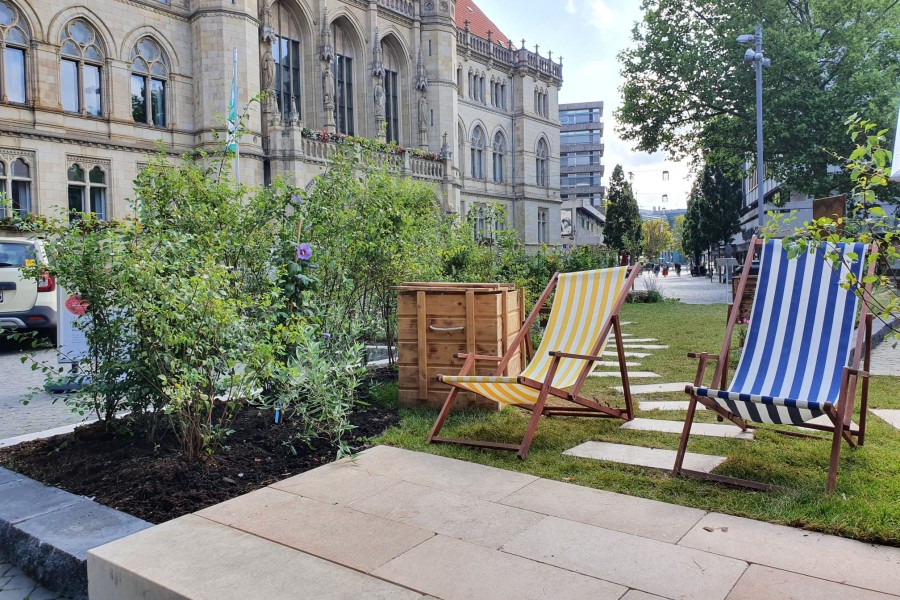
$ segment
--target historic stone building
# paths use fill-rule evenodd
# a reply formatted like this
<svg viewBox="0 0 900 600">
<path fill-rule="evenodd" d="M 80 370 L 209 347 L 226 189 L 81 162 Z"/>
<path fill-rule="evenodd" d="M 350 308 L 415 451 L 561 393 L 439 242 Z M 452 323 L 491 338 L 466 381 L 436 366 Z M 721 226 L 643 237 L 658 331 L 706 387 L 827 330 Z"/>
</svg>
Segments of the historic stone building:
<svg viewBox="0 0 900 600">
<path fill-rule="evenodd" d="M 247 133 L 240 140 L 240 178 L 250 185 L 281 177 L 297 186 L 308 186 L 334 148 L 334 136 L 342 134 L 393 141 L 411 150 L 394 155 L 402 173 L 433 182 L 446 212 L 462 212 L 487 201 L 506 205 L 510 222 L 527 244 L 559 243 L 559 128 L 557 98 L 562 81 L 562 63 L 509 40 L 470 0 L 95 0 L 0 0 L 0 185 L 17 210 L 45 214 L 72 209 L 96 212 L 108 220 L 128 215 L 133 178 L 160 141 L 173 156 L 197 148 L 216 148 L 213 130 L 222 134 L 230 96 L 234 48 L 238 56 L 238 96 L 240 105 L 263 91 L 268 95 L 250 114 Z"/>
</svg>

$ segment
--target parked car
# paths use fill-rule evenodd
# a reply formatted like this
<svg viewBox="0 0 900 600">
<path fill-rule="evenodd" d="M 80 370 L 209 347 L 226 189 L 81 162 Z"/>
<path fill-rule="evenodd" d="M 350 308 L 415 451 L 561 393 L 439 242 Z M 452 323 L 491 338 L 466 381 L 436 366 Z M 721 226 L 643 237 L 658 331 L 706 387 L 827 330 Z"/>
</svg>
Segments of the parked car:
<svg viewBox="0 0 900 600">
<path fill-rule="evenodd" d="M 47 265 L 47 260 L 41 240 L 32 239 L 0 237 L 0 329 L 19 330 L 37 330 L 46 334 L 55 342 L 57 323 L 57 296 L 56 281 L 46 273 L 38 279 L 25 277 L 22 268 L 39 264 Z"/>
</svg>

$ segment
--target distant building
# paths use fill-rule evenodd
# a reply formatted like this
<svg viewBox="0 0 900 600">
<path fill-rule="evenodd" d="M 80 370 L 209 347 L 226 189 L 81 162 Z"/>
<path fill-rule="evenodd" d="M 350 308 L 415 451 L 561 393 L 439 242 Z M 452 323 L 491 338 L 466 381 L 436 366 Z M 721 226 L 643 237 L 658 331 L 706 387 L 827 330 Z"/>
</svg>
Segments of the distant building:
<svg viewBox="0 0 900 600">
<path fill-rule="evenodd" d="M 560 195 L 562 200 L 561 215 L 561 234 L 563 243 L 584 244 L 599 244 L 603 242 L 602 229 L 606 219 L 601 205 L 606 189 L 600 184 L 605 168 L 602 162 L 604 147 L 602 143 L 603 129 L 602 115 L 604 102 L 584 102 L 586 103 L 563 104 L 559 106 L 560 125 Z"/>
<path fill-rule="evenodd" d="M 120 219 L 130 215 L 136 175 L 160 146 L 173 157 L 192 151 L 221 149 L 221 137 L 234 80 L 239 108 L 263 91 L 267 97 L 250 111 L 240 146 L 240 178 L 247 185 L 267 184 L 279 178 L 299 188 L 311 185 L 345 135 L 395 143 L 404 148 L 392 160 L 401 174 L 432 184 L 445 212 L 466 214 L 472 206 L 496 202 L 507 209 L 509 224 L 527 247 L 559 243 L 558 92 L 562 82 L 562 63 L 549 52 L 517 46 L 470 0 L 0 0 L 0 192 L 11 198 L 15 212 L 48 215 L 58 210 L 95 213 L 102 219 Z"/>
<path fill-rule="evenodd" d="M 733 236 L 731 242 L 736 255 L 740 257 L 744 256 L 752 236 L 772 222 L 772 213 L 786 216 L 796 211 L 796 218 L 789 226 L 781 228 L 780 233 L 784 235 L 793 231 L 794 227 L 813 218 L 813 197 L 804 192 L 788 192 L 783 189 L 782 183 L 766 177 L 764 172 L 763 191 L 764 204 L 761 219 L 758 210 L 759 193 L 756 168 L 746 163 L 747 175 L 743 181 L 743 200 L 740 221 L 741 231 Z"/>
</svg>

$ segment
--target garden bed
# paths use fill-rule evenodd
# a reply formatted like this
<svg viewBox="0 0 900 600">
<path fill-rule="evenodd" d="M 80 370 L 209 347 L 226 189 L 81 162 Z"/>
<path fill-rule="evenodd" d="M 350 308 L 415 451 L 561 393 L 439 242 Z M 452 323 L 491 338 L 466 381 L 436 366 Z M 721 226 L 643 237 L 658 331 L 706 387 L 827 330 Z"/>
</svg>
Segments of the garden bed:
<svg viewBox="0 0 900 600">
<path fill-rule="evenodd" d="M 98 502 L 153 523 L 161 523 L 241 495 L 332 461 L 336 458 L 336 446 L 320 439 L 310 446 L 294 443 L 295 454 L 285 442 L 291 438 L 291 422 L 275 425 L 272 412 L 248 408 L 239 413 L 232 426 L 235 432 L 227 439 L 228 449 L 199 463 L 186 462 L 180 456 L 177 441 L 172 434 L 164 436 L 156 446 L 146 438 L 143 422 L 126 418 L 120 425 L 128 425 L 129 432 L 116 433 L 107 431 L 102 424 L 96 423 L 78 428 L 74 433 L 26 443 L 0 451 L 0 465 L 52 486 L 92 498 Z M 358 407 L 350 419 L 356 427 L 350 434 L 349 444 L 354 452 L 367 448 L 371 437 L 398 423 L 397 412 L 374 405 Z M 379 371 L 371 374 L 375 380 L 383 380 L 392 374 Z"/>
</svg>

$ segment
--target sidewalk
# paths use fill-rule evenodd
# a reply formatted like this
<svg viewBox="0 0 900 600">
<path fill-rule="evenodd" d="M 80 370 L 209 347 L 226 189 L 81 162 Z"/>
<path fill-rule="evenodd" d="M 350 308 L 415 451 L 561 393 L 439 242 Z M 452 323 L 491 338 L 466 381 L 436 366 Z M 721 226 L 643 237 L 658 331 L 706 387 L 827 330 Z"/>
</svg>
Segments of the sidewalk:
<svg viewBox="0 0 900 600">
<path fill-rule="evenodd" d="M 846 598 L 852 600 L 898 600 L 900 591 L 900 548 L 886 547 L 594 489 L 432 455 L 382 446 L 365 451 L 356 461 L 342 460 L 90 551 L 88 561 L 90 600 L 168 599 L 173 597 L 230 599 L 267 598 L 274 600 L 303 596 L 320 600 L 352 598 L 380 599 L 507 600 L 645 600 L 662 599 L 721 600 Z"/>
</svg>

